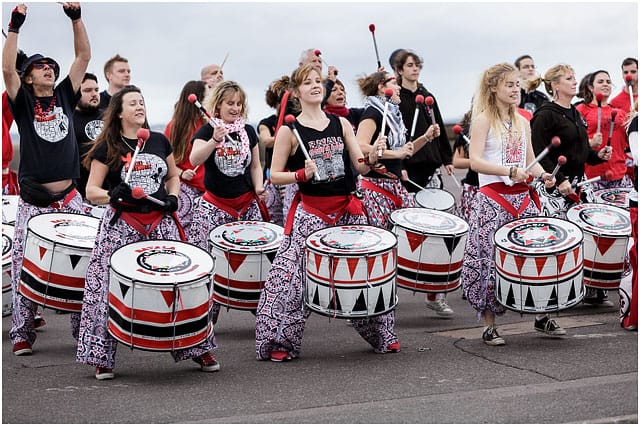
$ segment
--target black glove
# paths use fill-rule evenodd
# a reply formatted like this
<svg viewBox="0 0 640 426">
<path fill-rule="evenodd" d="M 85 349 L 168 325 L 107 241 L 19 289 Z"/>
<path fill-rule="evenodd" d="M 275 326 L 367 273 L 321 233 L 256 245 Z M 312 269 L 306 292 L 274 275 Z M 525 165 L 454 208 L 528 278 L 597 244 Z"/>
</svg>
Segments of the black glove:
<svg viewBox="0 0 640 426">
<path fill-rule="evenodd" d="M 122 182 L 113 188 L 109 191 L 110 201 L 111 204 L 118 204 L 123 200 L 132 198 L 132 194 L 131 189 L 128 184 Z"/>
<path fill-rule="evenodd" d="M 15 7 L 12 12 L 11 17 L 11 19 L 8 27 L 8 31 L 18 33 L 20 28 L 24 22 L 26 18 L 26 14 L 23 14 L 19 12 L 17 7 Z"/>
<path fill-rule="evenodd" d="M 178 197 L 172 194 L 170 194 L 164 199 L 165 205 L 164 209 L 168 212 L 171 213 L 177 211 L 178 207 Z"/>
<path fill-rule="evenodd" d="M 73 21 L 74 21 L 81 18 L 81 9 L 79 4 L 77 8 L 67 7 L 63 7 L 64 13 Z"/>
</svg>

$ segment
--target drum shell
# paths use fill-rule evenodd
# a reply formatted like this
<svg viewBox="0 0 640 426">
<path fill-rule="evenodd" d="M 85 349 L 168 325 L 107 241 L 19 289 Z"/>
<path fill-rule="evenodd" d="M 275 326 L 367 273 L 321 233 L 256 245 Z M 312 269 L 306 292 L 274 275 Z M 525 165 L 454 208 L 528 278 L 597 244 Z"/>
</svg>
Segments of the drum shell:
<svg viewBox="0 0 640 426">
<path fill-rule="evenodd" d="M 365 232 L 369 231 L 385 235 L 387 243 L 379 245 L 378 249 L 369 253 L 349 253 L 349 249 L 332 252 L 314 243 L 313 239 L 318 233 L 313 234 L 307 238 L 305 245 L 305 267 L 307 282 L 304 292 L 304 300 L 307 307 L 311 310 L 322 315 L 339 318 L 359 319 L 381 315 L 392 311 L 397 304 L 396 283 L 397 251 L 397 239 L 388 231 L 366 225 L 331 227 L 321 231 L 338 232 L 342 229 L 346 232 L 356 229 Z"/>
<path fill-rule="evenodd" d="M 210 336 L 213 330 L 209 315 L 212 305 L 211 291 L 214 262 L 210 254 L 193 245 L 177 241 L 150 240 L 126 245 L 115 251 L 109 260 L 109 310 L 108 331 L 118 341 L 132 348 L 153 351 L 171 351 L 189 348 L 201 344 Z M 165 256 L 171 256 L 171 249 L 188 257 L 190 252 L 195 253 L 202 258 L 208 257 L 210 261 L 197 263 L 198 269 L 165 273 L 161 271 L 154 273 L 149 271 L 149 280 L 132 279 L 132 269 L 145 273 L 140 264 L 121 264 L 120 259 L 127 256 L 134 259 L 145 249 L 135 249 L 147 245 L 146 254 L 162 250 Z"/>
<path fill-rule="evenodd" d="M 14 226 L 3 222 L 2 227 L 3 246 L 2 244 L 2 317 L 11 314 L 12 308 L 12 298 L 11 275 L 12 254 L 13 242 Z"/>
<path fill-rule="evenodd" d="M 448 213 L 432 210 L 428 214 L 415 208 L 395 210 L 391 215 L 392 231 L 398 237 L 398 274 L 397 283 L 398 287 L 417 292 L 434 293 L 444 293 L 456 290 L 461 284 L 460 279 L 468 231 L 468 225 L 461 219 Z M 449 230 L 443 231 L 435 228 L 429 229 L 428 224 L 413 224 L 405 220 L 401 220 L 404 215 L 416 211 L 420 212 L 421 216 L 427 218 L 440 218 L 446 222 L 450 222 Z"/>
<path fill-rule="evenodd" d="M 415 201 L 417 206 L 451 213 L 455 205 L 455 197 L 449 192 L 445 190 L 436 188 L 426 188 L 421 190 L 415 194 Z"/>
<path fill-rule="evenodd" d="M 3 223 L 14 224 L 16 219 L 18 206 L 19 202 L 19 195 L 2 195 L 2 219 Z"/>
<path fill-rule="evenodd" d="M 81 312 L 84 290 L 86 273 L 99 223 L 98 219 L 82 215 L 70 213 L 47 213 L 31 218 L 28 223 L 23 253 L 23 261 L 19 287 L 19 291 L 24 297 L 41 306 L 66 312 Z M 40 228 L 44 225 L 54 224 L 53 229 L 60 223 L 77 223 L 90 231 L 83 242 L 64 235 L 64 228 L 57 234 Z"/>
<path fill-rule="evenodd" d="M 580 228 L 570 222 L 561 219 L 545 217 L 533 217 L 509 222 L 498 229 L 494 235 L 494 246 L 496 274 L 495 292 L 497 301 L 508 309 L 522 313 L 548 313 L 568 309 L 581 301 L 584 295 L 583 276 L 583 255 L 582 246 L 583 236 Z M 544 226 L 546 223 L 565 227 L 566 237 L 555 247 L 530 248 L 520 246 L 504 238 L 504 230 L 515 230 L 524 226 Z"/>
</svg>

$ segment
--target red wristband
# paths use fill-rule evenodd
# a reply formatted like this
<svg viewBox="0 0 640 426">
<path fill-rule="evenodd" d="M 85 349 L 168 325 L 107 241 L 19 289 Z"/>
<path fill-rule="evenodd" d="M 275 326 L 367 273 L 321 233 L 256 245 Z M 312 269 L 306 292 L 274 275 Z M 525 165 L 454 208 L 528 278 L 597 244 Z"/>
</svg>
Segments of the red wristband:
<svg viewBox="0 0 640 426">
<path fill-rule="evenodd" d="M 295 178 L 296 182 L 307 182 L 309 179 L 308 180 L 306 176 L 305 169 L 303 168 L 299 169 L 295 172 Z"/>
</svg>

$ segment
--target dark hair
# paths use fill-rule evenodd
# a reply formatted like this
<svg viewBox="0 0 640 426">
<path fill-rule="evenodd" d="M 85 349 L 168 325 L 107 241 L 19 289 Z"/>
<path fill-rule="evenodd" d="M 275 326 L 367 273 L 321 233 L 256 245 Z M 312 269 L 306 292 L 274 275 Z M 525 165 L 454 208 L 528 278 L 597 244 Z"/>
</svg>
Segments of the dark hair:
<svg viewBox="0 0 640 426">
<path fill-rule="evenodd" d="M 198 127 L 201 116 L 200 110 L 189 102 L 189 95 L 193 93 L 199 102 L 203 102 L 206 87 L 206 83 L 203 81 L 190 80 L 185 84 L 174 107 L 174 112 L 172 118 L 173 123 L 169 137 L 174 150 L 174 156 L 176 164 L 180 164 L 184 161 L 190 142 L 191 137 L 193 133 Z"/>
<path fill-rule="evenodd" d="M 290 84 L 290 76 L 283 75 L 280 79 L 274 80 L 269 86 L 265 93 L 265 100 L 266 104 L 272 108 L 277 108 L 281 101 L 282 97 Z"/>
<path fill-rule="evenodd" d="M 126 152 L 126 148 L 122 142 L 121 135 L 122 127 L 121 120 L 119 116 L 123 109 L 123 97 L 129 93 L 142 93 L 140 89 L 133 85 L 128 85 L 113 95 L 108 106 L 103 115 L 104 126 L 102 131 L 90 149 L 83 158 L 83 166 L 90 170 L 93 155 L 104 142 L 107 148 L 107 161 L 106 165 L 111 169 L 116 169 L 121 166 L 122 162 L 121 158 Z M 149 129 L 148 123 L 145 117 L 145 122 L 142 127 Z"/>
<path fill-rule="evenodd" d="M 387 72 L 382 72 L 378 71 L 372 74 L 357 79 L 357 83 L 361 91 L 364 96 L 374 96 L 378 95 L 378 85 L 383 83 L 387 78 Z"/>
<path fill-rule="evenodd" d="M 423 65 L 423 60 L 419 55 L 414 52 L 410 50 L 403 50 L 398 53 L 395 57 L 393 68 L 398 80 L 398 84 L 402 84 L 402 76 L 398 73 L 402 69 L 409 58 L 413 58 L 416 63 L 421 69 Z"/>
<path fill-rule="evenodd" d="M 87 80 L 92 80 L 98 83 L 98 81 L 97 76 L 91 73 L 85 73 L 83 77 L 82 82 L 83 83 Z"/>
<path fill-rule="evenodd" d="M 522 55 L 515 60 L 514 64 L 517 69 L 520 70 L 520 64 L 522 60 L 529 59 L 533 60 L 533 58 L 529 55 Z"/>
<path fill-rule="evenodd" d="M 579 96 L 583 98 L 585 103 L 591 103 L 594 99 L 594 95 L 589 86 L 593 86 L 594 81 L 596 76 L 600 73 L 606 73 L 610 78 L 610 74 L 605 70 L 598 70 L 588 74 L 581 80 L 579 88 Z M 582 87 L 584 83 L 585 87 Z"/>
<path fill-rule="evenodd" d="M 635 64 L 637 68 L 638 64 L 638 60 L 636 58 L 628 57 L 629 58 L 625 58 L 622 63 L 622 67 L 634 64 Z"/>
</svg>

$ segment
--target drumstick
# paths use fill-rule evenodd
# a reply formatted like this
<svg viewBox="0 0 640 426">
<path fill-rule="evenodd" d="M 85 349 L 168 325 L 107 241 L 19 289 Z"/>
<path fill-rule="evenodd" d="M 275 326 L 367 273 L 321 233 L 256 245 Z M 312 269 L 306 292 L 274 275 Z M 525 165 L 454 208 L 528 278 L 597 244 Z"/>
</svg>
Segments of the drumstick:
<svg viewBox="0 0 640 426">
<path fill-rule="evenodd" d="M 385 100 L 382 120 L 382 124 L 380 132 L 380 135 L 384 136 L 385 134 L 387 119 L 388 110 L 388 106 L 390 99 L 394 93 L 393 89 L 389 88 L 384 91 Z M 381 158 L 383 154 L 384 149 L 380 148 L 378 151 L 378 157 Z"/>
<path fill-rule="evenodd" d="M 610 180 L 612 176 L 613 175 L 611 171 L 606 171 L 605 174 L 592 178 L 585 180 L 580 182 L 575 185 L 578 188 L 590 183 L 596 182 L 602 180 Z"/>
<path fill-rule="evenodd" d="M 426 188 L 423 187 L 416 183 L 410 179 L 407 178 L 406 181 L 410 183 L 416 187 L 417 188 L 421 190 L 425 190 L 426 192 Z"/>
<path fill-rule="evenodd" d="M 140 128 L 137 132 L 138 143 L 137 144 L 130 162 L 129 167 L 123 183 L 128 184 L 138 155 L 143 144 L 148 139 L 150 135 L 150 131 L 145 128 Z"/>
<path fill-rule="evenodd" d="M 330 65 L 321 57 L 321 51 L 316 49 L 314 52 L 315 55 L 321 60 L 323 64 L 327 66 L 328 69 Z M 335 74 L 337 77 L 338 73 L 338 70 L 335 70 Z"/>
<path fill-rule="evenodd" d="M 630 73 L 625 76 L 625 80 L 628 88 L 630 100 L 630 112 L 634 112 L 634 101 L 632 83 L 632 77 Z"/>
<path fill-rule="evenodd" d="M 416 125 L 419 112 L 419 107 L 424 101 L 424 96 L 419 94 L 415 97 L 416 106 L 414 114 L 413 119 L 409 141 L 413 141 L 414 138 Z"/>
<path fill-rule="evenodd" d="M 567 160 L 565 156 L 561 155 L 558 157 L 557 164 L 551 174 L 550 178 L 554 178 L 557 174 L 559 170 L 562 165 L 566 164 Z"/>
<path fill-rule="evenodd" d="M 463 132 L 463 130 L 461 126 L 457 124 L 452 127 L 452 129 L 456 135 L 461 134 L 463 138 L 467 145 L 470 144 L 470 140 L 469 139 Z"/>
<path fill-rule="evenodd" d="M 375 32 L 375 26 L 374 24 L 370 24 L 369 27 L 369 29 L 372 35 L 377 62 L 378 69 L 382 68 L 381 67 L 381 63 L 379 57 L 378 49 L 376 41 Z"/>
<path fill-rule="evenodd" d="M 220 66 L 221 71 L 222 70 L 229 56 L 229 52 L 227 52 Z"/>
<path fill-rule="evenodd" d="M 215 129 L 216 126 L 211 116 L 198 100 L 196 95 L 192 93 L 188 95 L 188 101 L 193 104 L 206 116 L 208 120 L 210 125 Z M 230 142 L 234 144 L 235 144 L 235 142 L 227 133 L 225 136 L 228 140 Z"/>
<path fill-rule="evenodd" d="M 444 166 L 441 166 L 441 169 L 443 169 L 445 175 L 449 176 L 453 181 L 457 188 L 460 190 L 462 189 L 454 174 L 450 175 Z"/>
<path fill-rule="evenodd" d="M 167 206 L 166 205 L 166 202 L 160 200 L 152 196 L 145 193 L 143 188 L 139 186 L 134 186 L 131 191 L 133 198 L 137 199 L 141 199 L 145 198 L 150 201 L 163 207 Z"/>
<path fill-rule="evenodd" d="M 597 108 L 597 128 L 596 133 L 600 133 L 601 129 L 601 108 L 603 97 L 602 93 L 598 93 L 596 94 Z"/>
<path fill-rule="evenodd" d="M 430 124 L 435 125 L 436 123 L 434 112 L 432 107 L 431 107 L 434 103 L 435 102 L 433 97 L 431 96 L 427 96 L 424 101 L 432 123 Z"/>
<path fill-rule="evenodd" d="M 607 142 L 607 146 L 610 147 L 611 145 L 611 141 L 615 124 L 615 120 L 617 113 L 617 111 L 615 110 L 611 110 L 611 115 L 610 128 Z"/>
<path fill-rule="evenodd" d="M 553 147 L 557 147 L 559 146 L 561 142 L 559 136 L 555 136 L 551 139 L 551 143 L 544 148 L 539 155 L 535 158 L 533 162 L 526 167 L 524 171 L 528 173 L 530 169 L 549 153 L 550 149 Z"/>
<path fill-rule="evenodd" d="M 303 153 L 304 157 L 308 160 L 313 161 L 310 156 L 295 125 L 295 117 L 291 114 L 285 115 L 285 121 L 287 125 L 290 125 L 294 134 Z M 314 172 L 314 177 L 316 181 L 320 181 L 320 179 L 317 173 L 318 172 Z"/>
</svg>

